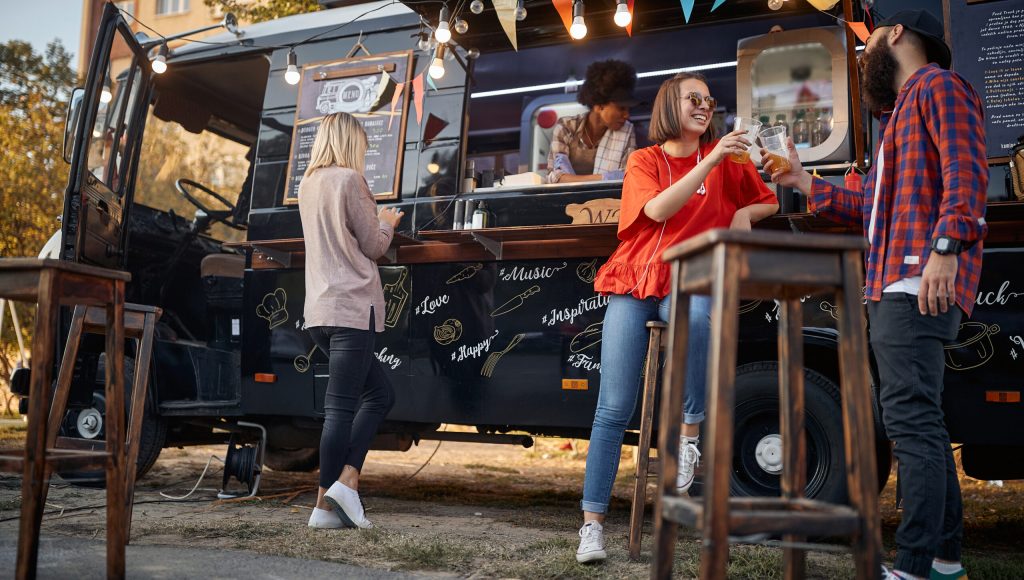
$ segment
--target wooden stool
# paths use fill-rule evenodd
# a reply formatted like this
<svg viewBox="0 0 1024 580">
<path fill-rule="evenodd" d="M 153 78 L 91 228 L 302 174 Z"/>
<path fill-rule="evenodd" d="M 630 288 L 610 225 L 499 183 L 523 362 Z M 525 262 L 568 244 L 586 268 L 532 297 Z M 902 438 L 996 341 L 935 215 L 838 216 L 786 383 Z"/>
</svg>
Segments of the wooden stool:
<svg viewBox="0 0 1024 580">
<path fill-rule="evenodd" d="M 664 373 L 659 435 L 659 454 L 662 459 L 661 493 L 655 509 L 655 537 L 653 578 L 670 578 L 679 523 L 702 530 L 700 578 L 725 579 L 730 535 L 783 534 L 783 542 L 800 543 L 804 536 L 850 536 L 858 579 L 879 577 L 881 544 L 874 448 L 861 442 L 875 440 L 865 329 L 862 323 L 863 237 L 712 230 L 667 250 L 662 258 L 672 263 L 671 316 L 669 326 L 669 355 Z M 780 298 L 778 333 L 781 435 L 783 442 L 782 498 L 728 498 L 733 446 L 733 417 L 739 299 L 743 298 Z M 834 292 L 839 306 L 839 359 L 846 467 L 851 508 L 805 499 L 804 383 L 801 298 L 812 293 Z M 704 503 L 676 496 L 675 483 L 688 335 L 689 294 L 712 294 L 712 340 L 709 352 Z M 784 577 L 801 578 L 804 573 L 804 550 L 790 545 L 784 552 Z"/>
<path fill-rule="evenodd" d="M 0 450 L 0 471 L 22 471 L 22 497 L 16 571 L 18 579 L 35 577 L 41 521 L 44 509 L 45 477 L 48 468 L 91 469 L 105 468 L 108 482 L 123 482 L 125 474 L 123 446 L 124 418 L 123 352 L 124 348 L 124 289 L 130 273 L 48 259 L 0 259 L 0 297 L 38 303 L 33 339 L 27 434 L 24 449 Z M 106 429 L 108 443 L 104 451 L 48 448 L 47 414 L 50 410 L 51 384 L 60 305 L 99 305 L 105 312 L 106 392 L 107 417 Z M 107 577 L 120 578 L 125 576 L 124 485 L 107 485 Z M 63 407 L 53 412 L 63 415 Z"/>
<path fill-rule="evenodd" d="M 125 448 L 125 544 L 130 543 L 130 534 L 141 429 L 148 389 L 148 381 L 156 323 L 162 314 L 161 308 L 130 303 L 124 303 L 124 325 L 125 337 L 137 340 L 134 374 Z M 78 438 L 58 437 L 60 427 L 70 392 L 74 369 L 82 334 L 106 334 L 105 315 L 103 309 L 93 306 L 77 306 L 74 312 L 67 342 L 65 348 L 47 426 L 47 448 L 102 450 L 106 447 L 105 441 Z M 48 493 L 51 470 L 49 468 L 43 483 L 42 500 L 44 504 Z"/>
<path fill-rule="evenodd" d="M 636 560 L 640 557 L 642 530 L 646 500 L 647 479 L 651 476 L 657 477 L 660 472 L 660 463 L 657 456 L 652 457 L 650 453 L 657 381 L 657 374 L 664 345 L 663 340 L 667 324 L 660 321 L 649 321 L 646 325 L 649 330 L 649 338 L 644 373 L 639 439 L 636 452 L 635 475 L 628 538 L 629 559 Z"/>
</svg>

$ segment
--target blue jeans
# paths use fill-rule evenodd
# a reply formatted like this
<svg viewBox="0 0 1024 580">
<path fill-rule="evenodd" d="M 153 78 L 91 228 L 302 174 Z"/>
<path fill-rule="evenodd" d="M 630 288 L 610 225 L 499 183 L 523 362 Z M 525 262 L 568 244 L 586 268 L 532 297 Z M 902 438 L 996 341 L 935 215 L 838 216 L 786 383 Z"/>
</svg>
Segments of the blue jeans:
<svg viewBox="0 0 1024 580">
<path fill-rule="evenodd" d="M 649 332 L 645 324 L 652 320 L 668 321 L 670 298 L 641 300 L 629 295 L 611 295 L 605 316 L 601 352 L 601 376 L 599 396 L 592 429 L 585 473 L 582 509 L 589 512 L 606 513 L 618 467 L 624 431 L 635 410 L 641 383 L 641 373 L 646 354 Z M 710 298 L 706 296 L 691 296 L 688 353 L 684 402 L 684 422 L 688 424 L 700 423 L 705 418 L 706 374 L 710 333 Z"/>
</svg>

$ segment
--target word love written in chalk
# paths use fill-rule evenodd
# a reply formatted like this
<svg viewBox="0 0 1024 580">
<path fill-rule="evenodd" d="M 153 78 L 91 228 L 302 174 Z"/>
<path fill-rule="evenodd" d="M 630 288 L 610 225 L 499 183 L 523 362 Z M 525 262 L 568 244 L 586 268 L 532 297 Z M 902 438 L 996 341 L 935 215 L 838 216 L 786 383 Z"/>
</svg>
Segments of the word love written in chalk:
<svg viewBox="0 0 1024 580">
<path fill-rule="evenodd" d="M 581 368 L 587 371 L 592 371 L 596 370 L 599 371 L 601 367 L 601 363 L 597 362 L 594 362 L 594 357 L 589 355 L 581 354 L 574 354 L 567 358 L 567 363 L 574 368 Z"/>
<path fill-rule="evenodd" d="M 426 314 L 434 314 L 437 308 L 448 303 L 449 301 L 449 295 L 444 294 L 432 299 L 430 296 L 425 296 L 423 300 L 415 309 L 415 315 Z"/>
<path fill-rule="evenodd" d="M 531 281 L 551 278 L 557 273 L 567 267 L 567 263 L 563 262 L 561 266 L 547 267 L 540 266 L 534 267 L 527 267 L 517 266 L 509 268 L 500 268 L 498 275 L 503 281 Z"/>
<path fill-rule="evenodd" d="M 376 358 L 385 366 L 387 366 L 392 370 L 396 370 L 402 363 L 401 358 L 397 355 L 387 353 L 387 347 L 383 347 L 379 352 L 375 353 Z"/>
<path fill-rule="evenodd" d="M 552 309 L 550 313 L 542 317 L 542 323 L 552 326 L 559 322 L 563 322 L 574 323 L 576 317 L 580 316 L 585 313 L 605 307 L 609 302 L 609 296 L 596 295 L 590 298 L 581 299 L 577 305 L 570 308 L 556 309 Z"/>
<path fill-rule="evenodd" d="M 483 354 L 488 352 L 493 341 L 498 335 L 500 331 L 496 330 L 493 335 L 475 345 L 471 346 L 463 345 L 458 347 L 451 355 L 451 360 L 455 362 L 460 362 L 472 358 L 478 358 Z"/>
</svg>

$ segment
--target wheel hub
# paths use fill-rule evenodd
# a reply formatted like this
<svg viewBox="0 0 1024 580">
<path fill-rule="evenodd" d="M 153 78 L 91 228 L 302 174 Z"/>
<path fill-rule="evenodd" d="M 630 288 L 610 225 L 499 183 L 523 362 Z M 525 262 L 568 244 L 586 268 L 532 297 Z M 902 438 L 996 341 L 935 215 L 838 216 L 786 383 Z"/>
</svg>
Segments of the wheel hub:
<svg viewBox="0 0 1024 580">
<path fill-rule="evenodd" d="M 761 438 L 756 445 L 755 452 L 755 456 L 757 463 L 761 469 L 770 474 L 779 474 L 782 470 L 782 440 L 780 435 L 776 434 L 770 434 Z"/>
<path fill-rule="evenodd" d="M 89 408 L 81 411 L 78 416 L 76 424 L 79 435 L 83 438 L 88 439 L 93 439 L 98 437 L 102 431 L 103 425 L 103 416 L 96 408 Z"/>
</svg>

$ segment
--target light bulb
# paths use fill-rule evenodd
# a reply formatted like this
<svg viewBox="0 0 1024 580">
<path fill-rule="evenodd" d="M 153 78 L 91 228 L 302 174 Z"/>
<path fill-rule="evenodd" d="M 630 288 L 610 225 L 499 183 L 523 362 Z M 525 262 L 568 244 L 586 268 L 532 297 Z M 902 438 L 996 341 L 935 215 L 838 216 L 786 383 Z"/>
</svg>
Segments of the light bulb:
<svg viewBox="0 0 1024 580">
<path fill-rule="evenodd" d="M 616 25 L 623 28 L 628 27 L 632 20 L 632 16 L 630 13 L 626 2 L 618 2 L 616 10 L 613 19 Z"/>
<path fill-rule="evenodd" d="M 576 16 L 573 21 L 569 31 L 572 38 L 578 40 L 583 39 L 587 34 L 587 27 L 582 16 Z"/>
<path fill-rule="evenodd" d="M 103 86 L 100 98 L 100 102 L 104 104 L 109 103 L 112 99 L 112 94 L 110 90 L 107 86 Z"/>
<path fill-rule="evenodd" d="M 785 0 L 768 0 L 768 7 L 772 10 L 778 10 L 782 8 Z"/>
<path fill-rule="evenodd" d="M 297 59 L 294 51 L 289 51 L 287 58 L 287 69 L 284 77 L 287 84 L 291 85 L 295 85 L 299 83 L 301 76 L 297 67 Z"/>
<path fill-rule="evenodd" d="M 422 33 L 417 42 L 417 46 L 419 50 L 424 51 L 430 51 L 432 47 L 431 48 L 430 37 L 426 33 Z"/>
<path fill-rule="evenodd" d="M 441 79 L 445 73 L 445 69 L 442 58 L 437 57 L 433 59 L 428 71 L 431 78 L 436 79 Z"/>
<path fill-rule="evenodd" d="M 167 45 L 165 43 L 160 45 L 155 56 L 152 60 L 151 67 L 154 73 L 159 74 L 166 72 L 167 68 L 166 58 L 168 53 Z"/>
<path fill-rule="evenodd" d="M 470 11 L 474 14 L 478 15 L 482 13 L 485 7 L 481 0 L 473 0 L 470 4 Z"/>
<path fill-rule="evenodd" d="M 519 0 L 516 10 L 515 15 L 515 19 L 520 22 L 525 20 L 527 16 L 527 11 L 524 4 L 525 4 L 524 0 Z"/>
<path fill-rule="evenodd" d="M 434 35 L 437 42 L 442 43 L 446 43 L 450 41 L 451 37 L 451 31 L 447 22 L 445 21 L 440 21 L 435 31 Z"/>
<path fill-rule="evenodd" d="M 478 49 L 474 47 L 467 50 L 467 58 L 471 59 L 475 59 L 479 58 L 481 53 L 480 53 L 479 49 Z"/>
<path fill-rule="evenodd" d="M 456 21 L 454 28 L 458 34 L 464 34 L 468 32 L 469 28 L 468 22 L 464 19 L 460 19 Z"/>
</svg>

